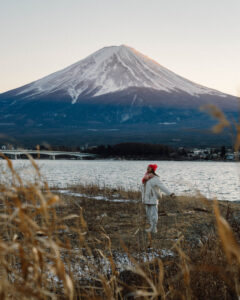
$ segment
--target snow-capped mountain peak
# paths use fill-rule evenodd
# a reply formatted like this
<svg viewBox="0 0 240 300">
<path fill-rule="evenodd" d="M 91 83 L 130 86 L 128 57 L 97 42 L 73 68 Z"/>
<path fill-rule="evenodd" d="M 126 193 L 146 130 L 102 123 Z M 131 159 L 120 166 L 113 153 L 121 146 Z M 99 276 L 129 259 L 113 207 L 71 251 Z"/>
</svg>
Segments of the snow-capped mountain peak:
<svg viewBox="0 0 240 300">
<path fill-rule="evenodd" d="M 225 94 L 212 89 L 207 88 L 192 82 L 184 78 L 165 68 L 156 62 L 132 48 L 125 45 L 113 46 L 103 48 L 90 55 L 84 59 L 64 69 L 47 76 L 28 85 L 19 91 L 19 96 L 27 93 L 27 97 L 34 97 L 48 94 L 60 91 L 69 95 L 72 99 L 72 104 L 76 102 L 80 96 L 89 96 L 93 97 L 125 90 L 131 87 L 148 88 L 161 91 L 169 92 L 178 91 L 187 93 L 194 96 L 202 94 L 207 94 L 221 96 L 225 97 Z"/>
</svg>

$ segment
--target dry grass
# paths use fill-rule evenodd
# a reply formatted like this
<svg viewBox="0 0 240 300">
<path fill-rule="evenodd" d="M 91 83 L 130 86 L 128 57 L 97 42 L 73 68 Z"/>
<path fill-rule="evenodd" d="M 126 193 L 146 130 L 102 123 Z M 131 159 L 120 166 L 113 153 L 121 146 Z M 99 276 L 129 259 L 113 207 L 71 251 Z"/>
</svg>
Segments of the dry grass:
<svg viewBox="0 0 240 300">
<path fill-rule="evenodd" d="M 239 244 L 240 234 L 237 216 L 240 210 L 239 204 L 221 202 L 213 204 L 202 196 L 193 197 L 163 198 L 159 205 L 159 232 L 152 237 L 145 234 L 144 229 L 146 221 L 139 193 L 120 189 L 100 188 L 96 186 L 80 186 L 70 189 L 84 196 L 53 194 L 48 187 L 47 183 L 41 182 L 41 176 L 35 162 L 31 160 L 39 179 L 39 183 L 25 183 L 12 167 L 11 161 L 6 158 L 14 179 L 12 184 L 0 186 L 0 220 L 1 224 L 0 235 L 0 299 L 168 299 L 238 299 L 240 295 L 239 275 L 240 257 Z M 163 249 L 170 251 L 173 255 L 160 256 Z M 124 261 L 128 261 L 129 269 L 120 268 Z M 110 202 L 116 198 L 136 201 Z M 98 201 L 95 196 L 103 196 L 105 200 Z"/>
<path fill-rule="evenodd" d="M 100 187 L 99 185 L 95 184 L 77 184 L 79 185 L 69 186 L 66 189 L 76 193 L 80 193 L 85 194 L 89 196 L 102 196 L 109 200 L 116 198 L 129 200 L 133 200 L 140 201 L 141 199 L 141 195 L 140 191 L 125 190 L 124 188 L 120 187 L 112 188 L 108 186 Z M 54 188 L 53 189 L 53 190 L 58 191 L 58 187 Z"/>
</svg>

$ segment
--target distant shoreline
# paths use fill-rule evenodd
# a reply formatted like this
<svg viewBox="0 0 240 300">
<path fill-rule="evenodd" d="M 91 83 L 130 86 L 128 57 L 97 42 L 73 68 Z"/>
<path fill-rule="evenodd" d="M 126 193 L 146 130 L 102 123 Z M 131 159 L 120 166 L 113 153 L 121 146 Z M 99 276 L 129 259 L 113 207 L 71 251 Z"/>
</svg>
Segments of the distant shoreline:
<svg viewBox="0 0 240 300">
<path fill-rule="evenodd" d="M 66 158 L 56 158 L 55 160 L 59 161 L 63 160 L 67 160 L 71 161 L 75 160 L 79 161 L 84 160 L 82 161 L 93 160 L 97 160 L 106 161 L 110 160 L 117 161 L 169 161 L 188 162 L 226 162 L 239 163 L 240 161 L 238 160 L 228 160 L 224 159 L 224 160 L 219 159 L 213 160 L 215 159 L 173 159 L 165 158 L 167 159 L 150 157 L 148 158 L 127 158 L 115 157 L 111 157 L 105 158 L 97 157 L 93 159 L 83 158 L 85 159 L 79 159 L 64 157 Z M 53 159 L 47 158 L 41 158 L 33 157 L 36 161 L 47 160 L 51 160 Z M 10 160 L 30 160 L 26 157 L 21 157 L 23 158 L 13 159 L 15 158 L 10 158 Z M 5 159 L 0 157 L 0 159 L 4 160 Z"/>
</svg>

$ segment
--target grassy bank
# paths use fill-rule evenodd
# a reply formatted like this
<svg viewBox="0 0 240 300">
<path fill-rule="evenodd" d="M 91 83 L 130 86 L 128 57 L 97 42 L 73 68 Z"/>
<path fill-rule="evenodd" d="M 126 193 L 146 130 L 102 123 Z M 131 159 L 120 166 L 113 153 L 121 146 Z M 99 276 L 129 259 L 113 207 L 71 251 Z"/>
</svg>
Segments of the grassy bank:
<svg viewBox="0 0 240 300">
<path fill-rule="evenodd" d="M 159 214 L 158 233 L 151 236 L 145 233 L 146 223 L 144 208 L 141 203 L 139 192 L 127 191 L 120 189 L 102 188 L 93 185 L 89 186 L 79 185 L 63 190 L 49 190 L 47 183 L 43 183 L 36 164 L 32 161 L 40 182 L 32 184 L 23 182 L 8 159 L 8 165 L 15 180 L 7 185 L 0 185 L 0 219 L 1 223 L 0 234 L 0 299 L 170 299 L 237 299 L 240 294 L 239 274 L 240 254 L 238 242 L 240 238 L 240 204 L 223 202 L 216 204 L 200 195 L 189 197 L 163 198 L 159 204 Z"/>
</svg>

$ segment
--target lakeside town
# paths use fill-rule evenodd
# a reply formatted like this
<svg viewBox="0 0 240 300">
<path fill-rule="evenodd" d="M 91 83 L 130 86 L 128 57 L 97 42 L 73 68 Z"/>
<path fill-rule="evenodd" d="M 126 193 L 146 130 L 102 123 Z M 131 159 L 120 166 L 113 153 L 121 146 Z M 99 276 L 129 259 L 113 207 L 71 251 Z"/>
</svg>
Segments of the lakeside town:
<svg viewBox="0 0 240 300">
<path fill-rule="evenodd" d="M 138 160 L 151 159 L 174 160 L 201 160 L 224 161 L 237 161 L 240 157 L 240 152 L 234 151 L 234 148 L 223 146 L 219 148 L 193 148 L 177 147 L 175 148 L 163 145 L 139 143 L 121 143 L 123 144 L 110 145 L 90 146 L 86 145 L 79 147 L 53 146 L 55 147 L 38 146 L 30 148 L 22 148 L 16 147 L 10 144 L 2 145 L 0 147 L 2 152 L 10 150 L 15 151 L 20 150 L 24 153 L 16 155 L 5 153 L 9 158 L 14 159 L 18 158 L 22 159 L 27 158 L 23 151 L 39 151 L 37 155 L 30 153 L 34 157 L 43 159 L 49 157 L 44 154 L 38 155 L 43 151 L 58 151 L 63 153 L 58 155 L 58 159 L 70 158 L 71 159 L 82 159 L 82 156 L 70 155 L 65 153 L 81 153 L 85 154 L 84 159 L 126 159 Z"/>
</svg>

